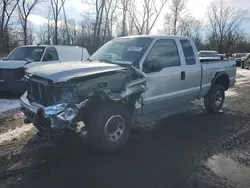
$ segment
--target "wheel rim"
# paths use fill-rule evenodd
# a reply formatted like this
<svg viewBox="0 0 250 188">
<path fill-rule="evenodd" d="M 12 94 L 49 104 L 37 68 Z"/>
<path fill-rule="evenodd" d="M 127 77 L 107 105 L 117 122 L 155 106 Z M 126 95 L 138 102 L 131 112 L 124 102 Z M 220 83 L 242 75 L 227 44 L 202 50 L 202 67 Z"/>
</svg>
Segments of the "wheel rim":
<svg viewBox="0 0 250 188">
<path fill-rule="evenodd" d="M 222 92 L 221 91 L 217 91 L 215 94 L 215 99 L 214 97 L 215 101 L 214 101 L 216 106 L 220 106 L 223 100 Z"/>
<path fill-rule="evenodd" d="M 105 135 L 108 141 L 113 142 L 117 142 L 122 136 L 125 130 L 125 122 L 122 116 L 118 115 L 112 115 L 107 121 L 104 128 Z"/>
</svg>

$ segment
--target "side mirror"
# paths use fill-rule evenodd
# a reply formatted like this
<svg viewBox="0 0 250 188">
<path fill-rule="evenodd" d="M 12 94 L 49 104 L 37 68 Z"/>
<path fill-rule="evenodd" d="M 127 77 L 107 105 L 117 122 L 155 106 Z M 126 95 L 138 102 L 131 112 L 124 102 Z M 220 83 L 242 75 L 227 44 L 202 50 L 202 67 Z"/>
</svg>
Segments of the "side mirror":
<svg viewBox="0 0 250 188">
<path fill-rule="evenodd" d="M 146 73 L 156 72 L 160 72 L 163 68 L 161 64 L 158 60 L 145 60 L 143 64 L 143 71 Z"/>
</svg>

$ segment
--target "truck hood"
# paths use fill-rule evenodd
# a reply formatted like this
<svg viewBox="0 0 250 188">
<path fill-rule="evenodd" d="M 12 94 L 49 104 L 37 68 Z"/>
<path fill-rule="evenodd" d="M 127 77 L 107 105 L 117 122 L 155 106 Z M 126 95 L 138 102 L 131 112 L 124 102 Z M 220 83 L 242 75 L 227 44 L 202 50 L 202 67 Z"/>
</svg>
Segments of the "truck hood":
<svg viewBox="0 0 250 188">
<path fill-rule="evenodd" d="M 29 76 L 36 75 L 40 77 L 48 79 L 53 81 L 53 83 L 64 82 L 65 82 L 73 78 L 81 77 L 107 72 L 126 69 L 126 67 L 124 67 L 114 64 L 99 62 L 98 61 L 92 62 L 87 61 L 85 62 L 71 62 L 57 63 L 55 64 L 38 66 L 27 70 Z"/>
<path fill-rule="evenodd" d="M 22 60 L 4 60 L 0 61 L 0 69 L 13 69 L 20 68 L 27 64 L 29 62 Z"/>
</svg>

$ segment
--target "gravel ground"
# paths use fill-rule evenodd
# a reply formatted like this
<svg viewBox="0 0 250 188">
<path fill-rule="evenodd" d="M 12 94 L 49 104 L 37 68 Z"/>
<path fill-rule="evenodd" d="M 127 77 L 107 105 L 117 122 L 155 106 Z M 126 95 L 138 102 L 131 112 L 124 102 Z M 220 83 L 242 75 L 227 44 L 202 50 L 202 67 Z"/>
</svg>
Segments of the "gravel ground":
<svg viewBox="0 0 250 188">
<path fill-rule="evenodd" d="M 133 130 L 131 138 L 124 148 L 110 153 L 102 153 L 92 149 L 86 144 L 77 139 L 64 140 L 61 147 L 57 147 L 37 135 L 37 131 L 30 125 L 22 125 L 23 118 L 22 114 L 17 114 L 11 118 L 0 121 L 0 187 L 32 188 L 78 187 L 158 187 L 189 187 L 212 187 L 220 188 L 228 187 L 245 188 L 250 187 L 250 110 L 249 100 L 250 96 L 250 71 L 238 69 L 236 86 L 228 91 L 223 112 L 213 115 L 204 112 L 202 101 L 195 101 L 196 107 L 190 111 L 173 116 L 157 122 L 153 128 L 146 128 L 138 127 Z"/>
</svg>

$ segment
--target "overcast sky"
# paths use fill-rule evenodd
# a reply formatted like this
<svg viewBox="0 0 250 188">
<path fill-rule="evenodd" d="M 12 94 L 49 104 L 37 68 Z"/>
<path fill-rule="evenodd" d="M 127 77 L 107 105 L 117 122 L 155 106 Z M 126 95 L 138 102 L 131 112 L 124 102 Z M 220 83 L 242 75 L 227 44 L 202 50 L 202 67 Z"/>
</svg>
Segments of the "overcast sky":
<svg viewBox="0 0 250 188">
<path fill-rule="evenodd" d="M 188 7 L 189 10 L 196 19 L 204 20 L 206 15 L 207 8 L 211 3 L 215 3 L 220 1 L 218 0 L 189 0 Z M 88 11 L 89 7 L 85 4 L 82 3 L 82 0 L 66 0 L 65 7 L 68 18 L 72 18 L 76 20 L 77 23 L 82 19 L 81 12 Z M 30 15 L 29 20 L 34 24 L 38 24 L 38 25 L 42 23 L 47 20 L 46 19 L 48 10 L 48 4 L 43 3 L 37 6 L 32 15 Z M 224 0 L 227 4 L 234 5 L 232 6 L 248 9 L 250 13 L 250 0 Z M 159 19 L 159 20 L 153 33 L 157 33 L 157 31 L 160 27 L 160 23 L 162 23 L 164 13 L 167 11 L 167 7 L 164 12 L 164 10 L 163 9 L 162 15 Z M 249 14 L 246 19 L 245 23 L 248 23 L 248 28 L 250 25 L 250 14 Z M 246 32 L 250 33 L 250 28 L 249 31 Z"/>
</svg>

